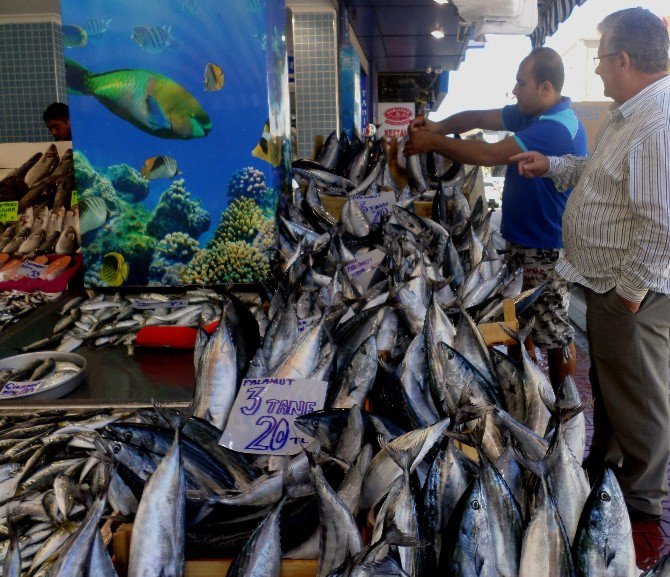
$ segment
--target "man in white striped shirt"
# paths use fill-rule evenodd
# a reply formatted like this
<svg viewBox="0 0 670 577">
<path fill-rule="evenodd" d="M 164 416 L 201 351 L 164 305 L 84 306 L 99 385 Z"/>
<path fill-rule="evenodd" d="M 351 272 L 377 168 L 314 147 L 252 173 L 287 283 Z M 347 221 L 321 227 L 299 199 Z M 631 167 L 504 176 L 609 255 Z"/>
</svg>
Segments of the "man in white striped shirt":
<svg viewBox="0 0 670 577">
<path fill-rule="evenodd" d="M 643 8 L 631 8 L 608 15 L 599 26 L 601 34 L 596 72 L 603 80 L 606 95 L 614 100 L 608 123 L 600 133 L 596 149 L 589 159 L 570 156 L 548 158 L 536 152 L 520 153 L 509 160 L 518 163 L 520 173 L 529 177 L 545 176 L 553 179 L 559 191 L 575 185 L 563 215 L 563 236 L 565 252 L 556 269 L 567 280 L 584 286 L 587 302 L 587 320 L 591 358 L 591 380 L 596 401 L 593 447 L 585 463 L 592 474 L 604 465 L 614 468 L 634 522 L 659 519 L 668 489 L 666 471 L 670 454 L 670 406 L 668 392 L 668 368 L 670 360 L 670 171 L 670 77 L 668 73 L 668 33 L 661 19 Z"/>
</svg>

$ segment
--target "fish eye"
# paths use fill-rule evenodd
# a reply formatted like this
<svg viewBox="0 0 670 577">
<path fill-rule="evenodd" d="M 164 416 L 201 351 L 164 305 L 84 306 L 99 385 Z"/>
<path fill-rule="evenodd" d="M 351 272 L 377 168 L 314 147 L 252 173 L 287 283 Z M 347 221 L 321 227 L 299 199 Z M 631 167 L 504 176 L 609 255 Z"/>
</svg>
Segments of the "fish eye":
<svg viewBox="0 0 670 577">
<path fill-rule="evenodd" d="M 314 429 L 318 429 L 319 427 L 319 422 L 315 420 L 313 421 L 312 422 L 312 426 Z"/>
<path fill-rule="evenodd" d="M 453 360 L 455 357 L 454 353 L 450 351 L 447 355 L 447 357 L 449 360 Z"/>
<path fill-rule="evenodd" d="M 599 498 L 603 501 L 607 502 L 611 501 L 611 496 L 605 491 L 601 491 L 599 495 Z"/>
<path fill-rule="evenodd" d="M 111 447 L 114 454 L 118 454 L 121 450 L 121 445 L 118 443 L 113 443 Z"/>
<path fill-rule="evenodd" d="M 131 441 L 133 437 L 132 433 L 130 432 L 125 432 L 123 436 L 124 440 L 127 442 Z"/>
<path fill-rule="evenodd" d="M 481 506 L 479 502 L 480 501 L 474 500 L 471 503 L 471 505 L 472 509 L 477 510 L 481 509 Z"/>
</svg>

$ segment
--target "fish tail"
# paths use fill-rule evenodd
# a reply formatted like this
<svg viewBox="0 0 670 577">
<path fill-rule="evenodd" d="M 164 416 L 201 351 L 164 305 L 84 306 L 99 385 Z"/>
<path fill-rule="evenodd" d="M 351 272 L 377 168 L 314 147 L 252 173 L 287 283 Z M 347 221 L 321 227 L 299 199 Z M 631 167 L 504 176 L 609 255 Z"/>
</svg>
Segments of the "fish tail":
<svg viewBox="0 0 670 577">
<path fill-rule="evenodd" d="M 65 62 L 67 87 L 68 92 L 72 94 L 87 95 L 92 93 L 88 84 L 91 73 L 86 68 L 74 61 L 68 58 L 65 58 Z"/>
</svg>

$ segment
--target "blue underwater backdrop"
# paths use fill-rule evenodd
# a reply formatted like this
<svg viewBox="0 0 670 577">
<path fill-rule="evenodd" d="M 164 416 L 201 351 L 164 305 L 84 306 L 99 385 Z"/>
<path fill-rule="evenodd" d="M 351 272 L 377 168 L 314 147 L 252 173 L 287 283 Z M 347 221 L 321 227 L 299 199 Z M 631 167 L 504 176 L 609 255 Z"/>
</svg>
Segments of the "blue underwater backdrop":
<svg viewBox="0 0 670 577">
<path fill-rule="evenodd" d="M 285 9 L 283 0 L 97 0 L 62 0 L 65 53 L 86 280 L 88 286 L 209 284 L 261 280 L 268 277 L 274 237 L 274 210 L 282 188 L 287 186 L 289 154 L 288 90 L 284 30 Z"/>
</svg>

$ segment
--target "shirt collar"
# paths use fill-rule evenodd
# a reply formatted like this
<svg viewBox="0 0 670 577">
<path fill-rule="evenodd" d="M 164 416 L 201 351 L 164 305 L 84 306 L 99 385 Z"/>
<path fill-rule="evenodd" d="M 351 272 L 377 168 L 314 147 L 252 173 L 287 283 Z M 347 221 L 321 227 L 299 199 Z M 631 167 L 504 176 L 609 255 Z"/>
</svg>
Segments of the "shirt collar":
<svg viewBox="0 0 670 577">
<path fill-rule="evenodd" d="M 610 109 L 612 115 L 619 114 L 625 118 L 631 115 L 640 104 L 651 97 L 657 92 L 670 90 L 670 75 L 666 74 L 666 75 L 648 86 L 619 106 L 615 103 Z"/>
<path fill-rule="evenodd" d="M 568 97 L 562 96 L 559 102 L 553 106 L 537 115 L 536 118 L 547 116 L 560 112 L 571 107 L 571 99 Z"/>
</svg>

